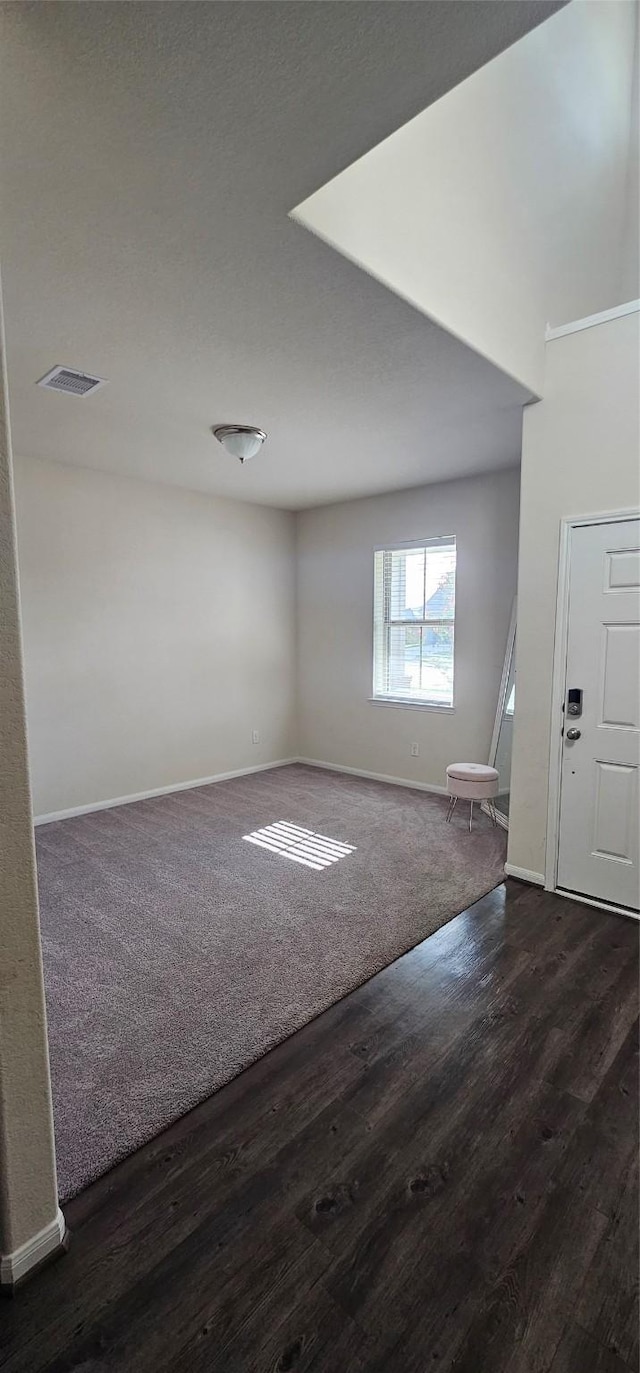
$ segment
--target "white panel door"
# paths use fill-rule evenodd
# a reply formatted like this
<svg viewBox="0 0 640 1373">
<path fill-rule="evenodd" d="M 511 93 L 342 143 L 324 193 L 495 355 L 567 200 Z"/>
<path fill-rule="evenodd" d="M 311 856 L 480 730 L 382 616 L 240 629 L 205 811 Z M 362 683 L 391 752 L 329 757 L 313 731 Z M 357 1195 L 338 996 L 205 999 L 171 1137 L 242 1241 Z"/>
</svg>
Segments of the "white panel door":
<svg viewBox="0 0 640 1373">
<path fill-rule="evenodd" d="M 561 781 L 558 882 L 559 887 L 636 910 L 640 907 L 639 831 L 640 699 L 640 519 L 574 527 L 570 549 L 568 634 Z M 570 689 L 582 690 L 582 714 L 570 714 Z"/>
</svg>

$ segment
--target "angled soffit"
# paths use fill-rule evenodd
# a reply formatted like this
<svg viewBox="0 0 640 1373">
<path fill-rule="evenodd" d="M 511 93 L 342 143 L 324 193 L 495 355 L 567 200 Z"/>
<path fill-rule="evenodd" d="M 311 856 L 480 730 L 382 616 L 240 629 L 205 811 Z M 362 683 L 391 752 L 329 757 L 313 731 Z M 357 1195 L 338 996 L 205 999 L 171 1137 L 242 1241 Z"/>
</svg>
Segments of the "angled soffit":
<svg viewBox="0 0 640 1373">
<path fill-rule="evenodd" d="M 627 198 L 637 6 L 625 0 L 574 0 L 297 206 L 293 218 L 535 394 L 542 394 L 545 326 L 583 317 L 638 296 L 637 279 L 621 270 L 630 217 L 638 208 Z"/>
</svg>

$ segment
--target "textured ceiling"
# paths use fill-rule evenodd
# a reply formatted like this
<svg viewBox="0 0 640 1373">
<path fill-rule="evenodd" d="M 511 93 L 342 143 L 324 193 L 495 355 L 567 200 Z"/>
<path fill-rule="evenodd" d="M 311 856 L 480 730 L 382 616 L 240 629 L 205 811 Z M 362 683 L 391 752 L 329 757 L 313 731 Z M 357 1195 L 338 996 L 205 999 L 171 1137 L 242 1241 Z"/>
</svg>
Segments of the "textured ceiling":
<svg viewBox="0 0 640 1373">
<path fill-rule="evenodd" d="M 415 3 L 264 3 L 18 3 L 3 6 L 2 134 L 0 227 L 15 451 L 292 508 L 510 465 L 518 460 L 523 389 L 287 218 L 291 207 L 560 6 L 536 0 Z M 256 461 L 242 468 L 212 440 L 211 424 L 248 421 L 268 429 L 269 441 Z M 111 383 L 90 399 L 76 400 L 37 389 L 33 382 L 57 362 L 94 372 Z"/>
</svg>

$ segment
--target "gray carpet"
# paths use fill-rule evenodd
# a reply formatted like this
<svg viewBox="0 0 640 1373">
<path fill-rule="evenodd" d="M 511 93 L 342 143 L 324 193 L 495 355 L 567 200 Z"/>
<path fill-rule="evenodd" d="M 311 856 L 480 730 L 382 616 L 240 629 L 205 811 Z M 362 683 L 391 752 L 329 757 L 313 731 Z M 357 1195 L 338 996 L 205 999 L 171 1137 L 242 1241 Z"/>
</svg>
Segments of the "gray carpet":
<svg viewBox="0 0 640 1373">
<path fill-rule="evenodd" d="M 445 798 L 297 765 L 49 824 L 36 831 L 60 1192 L 64 1201 L 291 1033 L 410 948 L 502 880 L 506 835 L 478 813 L 472 836 L 467 829 L 468 807 L 459 805 L 452 825 L 445 824 Z M 355 848 L 328 866 L 307 866 L 242 839 L 248 833 L 284 820 Z"/>
</svg>

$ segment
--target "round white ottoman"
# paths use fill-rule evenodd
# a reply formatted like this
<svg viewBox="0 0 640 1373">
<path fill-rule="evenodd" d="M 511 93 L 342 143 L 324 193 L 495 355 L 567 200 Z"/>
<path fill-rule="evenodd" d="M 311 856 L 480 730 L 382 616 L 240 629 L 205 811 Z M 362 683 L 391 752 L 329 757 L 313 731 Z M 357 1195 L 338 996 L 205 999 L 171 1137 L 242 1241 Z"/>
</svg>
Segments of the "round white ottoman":
<svg viewBox="0 0 640 1373">
<path fill-rule="evenodd" d="M 458 799 L 461 798 L 470 800 L 469 832 L 472 827 L 474 801 L 487 800 L 492 820 L 496 825 L 496 819 L 492 799 L 498 794 L 499 775 L 496 769 L 488 765 L 472 763 L 453 763 L 447 766 L 447 790 L 451 799 L 446 819 L 450 821 Z"/>
</svg>

